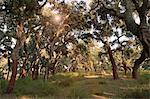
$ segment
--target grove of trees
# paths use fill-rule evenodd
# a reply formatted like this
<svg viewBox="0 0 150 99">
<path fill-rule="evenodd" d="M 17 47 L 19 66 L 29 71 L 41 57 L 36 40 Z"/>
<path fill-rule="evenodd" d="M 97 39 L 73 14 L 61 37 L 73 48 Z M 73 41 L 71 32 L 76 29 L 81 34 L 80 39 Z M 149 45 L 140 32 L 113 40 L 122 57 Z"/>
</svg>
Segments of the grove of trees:
<svg viewBox="0 0 150 99">
<path fill-rule="evenodd" d="M 35 80 L 42 76 L 44 80 L 48 79 L 50 75 L 54 75 L 59 72 L 75 72 L 80 71 L 85 72 L 89 71 L 100 72 L 109 68 L 111 68 L 113 77 L 114 80 L 119 79 L 118 71 L 122 68 L 126 75 L 128 71 L 132 72 L 132 78 L 137 79 L 138 77 L 138 71 L 140 67 L 142 62 L 144 62 L 143 66 L 148 66 L 144 68 L 148 68 L 150 64 L 149 60 L 150 56 L 150 0 L 85 0 L 77 1 L 75 0 L 71 2 L 67 0 L 1 0 L 0 3 L 0 77 L 9 80 L 6 93 L 9 94 L 14 90 L 15 83 L 18 78 L 23 78 L 30 77 Z"/>
</svg>

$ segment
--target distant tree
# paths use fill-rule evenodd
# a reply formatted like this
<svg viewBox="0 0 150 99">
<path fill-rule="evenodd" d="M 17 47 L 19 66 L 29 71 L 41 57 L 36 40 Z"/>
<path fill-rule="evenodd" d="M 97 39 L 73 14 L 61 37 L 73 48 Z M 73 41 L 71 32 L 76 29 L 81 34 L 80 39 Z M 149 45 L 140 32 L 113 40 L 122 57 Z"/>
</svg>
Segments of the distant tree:
<svg viewBox="0 0 150 99">
<path fill-rule="evenodd" d="M 149 53 L 150 55 L 149 36 L 150 36 L 149 22 L 147 19 L 147 17 L 149 17 L 150 1 L 148 0 L 137 0 L 139 1 L 133 0 L 123 0 L 125 1 L 120 0 L 118 1 L 114 0 L 108 1 L 110 0 L 100 1 L 102 0 L 97 0 L 92 2 L 90 11 L 93 11 L 92 16 L 92 17 L 99 16 L 99 23 L 100 21 L 104 23 L 108 21 L 105 20 L 110 20 L 111 22 L 112 27 L 119 27 L 123 30 L 121 31 L 128 31 L 130 32 L 137 37 L 140 41 L 143 47 L 143 50 L 141 54 L 141 57 L 135 61 L 135 63 L 133 67 L 132 77 L 135 78 L 139 77 L 138 76 L 137 73 L 138 75 L 137 71 L 140 66 L 140 65 L 144 60 L 150 56 Z M 94 24 L 97 18 L 93 18 L 92 22 L 88 22 L 90 23 L 96 26 L 98 27 L 96 28 L 100 28 L 102 27 L 97 24 Z M 135 15 L 139 17 L 140 21 L 140 23 L 136 23 L 133 15 Z"/>
<path fill-rule="evenodd" d="M 48 52 L 50 62 L 49 60 L 49 63 L 52 64 L 48 67 L 51 68 L 51 73 L 55 75 L 57 64 L 58 66 L 59 60 L 63 55 L 66 56 L 67 56 L 67 46 L 69 43 L 70 42 L 75 42 L 75 38 L 72 34 L 72 31 L 78 29 L 82 28 L 82 24 L 84 23 L 84 19 L 81 12 L 75 10 L 75 9 L 74 5 L 70 5 L 66 4 L 65 3 L 60 1 L 56 1 L 52 2 L 50 0 L 49 4 L 53 3 L 54 6 L 50 8 L 51 7 L 43 8 L 42 15 L 43 15 L 42 20 L 43 21 L 41 21 L 44 27 L 43 29 L 41 42 L 44 43 L 44 50 L 45 48 L 47 53 Z"/>
</svg>

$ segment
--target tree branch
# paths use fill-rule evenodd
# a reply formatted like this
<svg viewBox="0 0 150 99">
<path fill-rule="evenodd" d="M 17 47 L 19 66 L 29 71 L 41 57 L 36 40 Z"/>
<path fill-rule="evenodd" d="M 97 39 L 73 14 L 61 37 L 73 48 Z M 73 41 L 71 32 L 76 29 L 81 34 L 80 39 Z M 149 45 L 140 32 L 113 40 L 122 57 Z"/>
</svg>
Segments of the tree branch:
<svg viewBox="0 0 150 99">
<path fill-rule="evenodd" d="M 130 0 L 125 0 L 125 8 L 126 10 L 124 16 L 124 20 L 128 31 L 132 32 L 134 35 L 139 37 L 140 32 L 139 27 L 139 25 L 135 23 L 135 19 L 134 21 L 132 13 L 135 11 L 133 4 L 134 3 Z"/>
<path fill-rule="evenodd" d="M 137 0 L 132 0 L 132 1 L 134 4 L 136 8 L 136 10 L 139 10 L 140 6 L 139 8 L 139 3 L 137 3 Z"/>
<path fill-rule="evenodd" d="M 110 15 L 118 17 L 119 19 L 123 19 L 124 18 L 124 14 L 119 12 L 118 12 L 112 8 L 107 6 L 107 4 L 103 1 L 102 0 L 102 4 L 105 9 Z"/>
<path fill-rule="evenodd" d="M 39 7 L 39 9 L 43 8 L 46 4 L 48 0 L 44 0 L 46 1 Z"/>
<path fill-rule="evenodd" d="M 141 25 L 146 24 L 146 14 L 148 10 L 148 6 L 149 2 L 148 0 L 143 0 L 143 4 L 139 9 L 138 11 L 141 23 Z"/>
</svg>

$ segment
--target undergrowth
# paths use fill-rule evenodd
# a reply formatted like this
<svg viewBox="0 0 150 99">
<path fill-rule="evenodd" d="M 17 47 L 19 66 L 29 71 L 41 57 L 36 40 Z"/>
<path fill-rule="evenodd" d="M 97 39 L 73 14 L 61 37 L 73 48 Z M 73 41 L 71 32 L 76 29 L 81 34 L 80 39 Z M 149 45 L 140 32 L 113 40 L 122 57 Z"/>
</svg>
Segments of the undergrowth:
<svg viewBox="0 0 150 99">
<path fill-rule="evenodd" d="M 101 75 L 97 78 L 85 78 L 83 74 L 79 73 L 60 73 L 50 77 L 48 80 L 44 80 L 40 78 L 36 80 L 32 80 L 32 79 L 28 77 L 24 79 L 19 79 L 16 81 L 16 85 L 12 94 L 12 95 L 16 97 L 20 97 L 24 96 L 33 97 L 36 99 L 42 98 L 51 99 L 86 99 L 91 98 L 93 99 L 92 95 L 103 96 L 109 98 L 127 98 L 138 99 L 136 98 L 143 99 L 149 99 L 150 97 L 150 73 L 148 72 L 143 72 L 138 80 L 134 80 L 130 78 L 123 78 L 114 81 L 111 76 L 107 76 L 107 77 Z M 8 81 L 4 80 L 0 80 L 0 98 L 3 99 L 2 97 L 6 97 L 5 93 L 8 83 Z M 90 75 L 94 75 L 93 73 Z"/>
</svg>

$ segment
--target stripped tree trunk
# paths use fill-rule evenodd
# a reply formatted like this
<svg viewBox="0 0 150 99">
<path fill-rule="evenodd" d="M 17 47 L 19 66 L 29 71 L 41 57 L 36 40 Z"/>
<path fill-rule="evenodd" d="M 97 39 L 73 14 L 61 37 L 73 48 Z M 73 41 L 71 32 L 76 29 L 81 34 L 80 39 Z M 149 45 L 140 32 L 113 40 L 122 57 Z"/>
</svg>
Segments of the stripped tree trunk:
<svg viewBox="0 0 150 99">
<path fill-rule="evenodd" d="M 25 39 L 25 35 L 24 37 L 22 33 L 24 32 L 23 27 L 24 29 L 23 24 L 22 22 L 19 22 L 17 26 L 17 30 L 16 34 L 17 40 L 15 47 L 12 53 L 12 62 L 13 60 L 12 67 L 12 73 L 11 78 L 8 84 L 8 86 L 6 92 L 8 94 L 12 93 L 13 90 L 15 85 L 16 76 L 17 74 L 18 60 L 19 49 L 23 46 L 23 42 L 24 44 L 26 37 Z"/>
<path fill-rule="evenodd" d="M 125 61 L 124 60 L 123 58 L 123 62 L 122 62 L 125 74 L 126 76 L 127 72 L 127 68 L 128 69 Z"/>
<path fill-rule="evenodd" d="M 12 62 L 13 60 L 12 68 L 12 72 L 11 79 L 10 80 L 7 88 L 7 92 L 8 94 L 12 93 L 13 89 L 15 85 L 15 83 L 17 72 L 18 58 L 17 59 L 19 51 L 20 47 L 20 46 L 19 42 L 20 43 L 18 40 L 12 54 Z"/>
<path fill-rule="evenodd" d="M 119 77 L 117 71 L 117 66 L 115 62 L 115 59 L 114 59 L 112 51 L 110 46 L 107 44 L 108 48 L 108 52 L 110 60 L 112 65 L 113 77 L 114 80 L 119 79 Z"/>
</svg>

